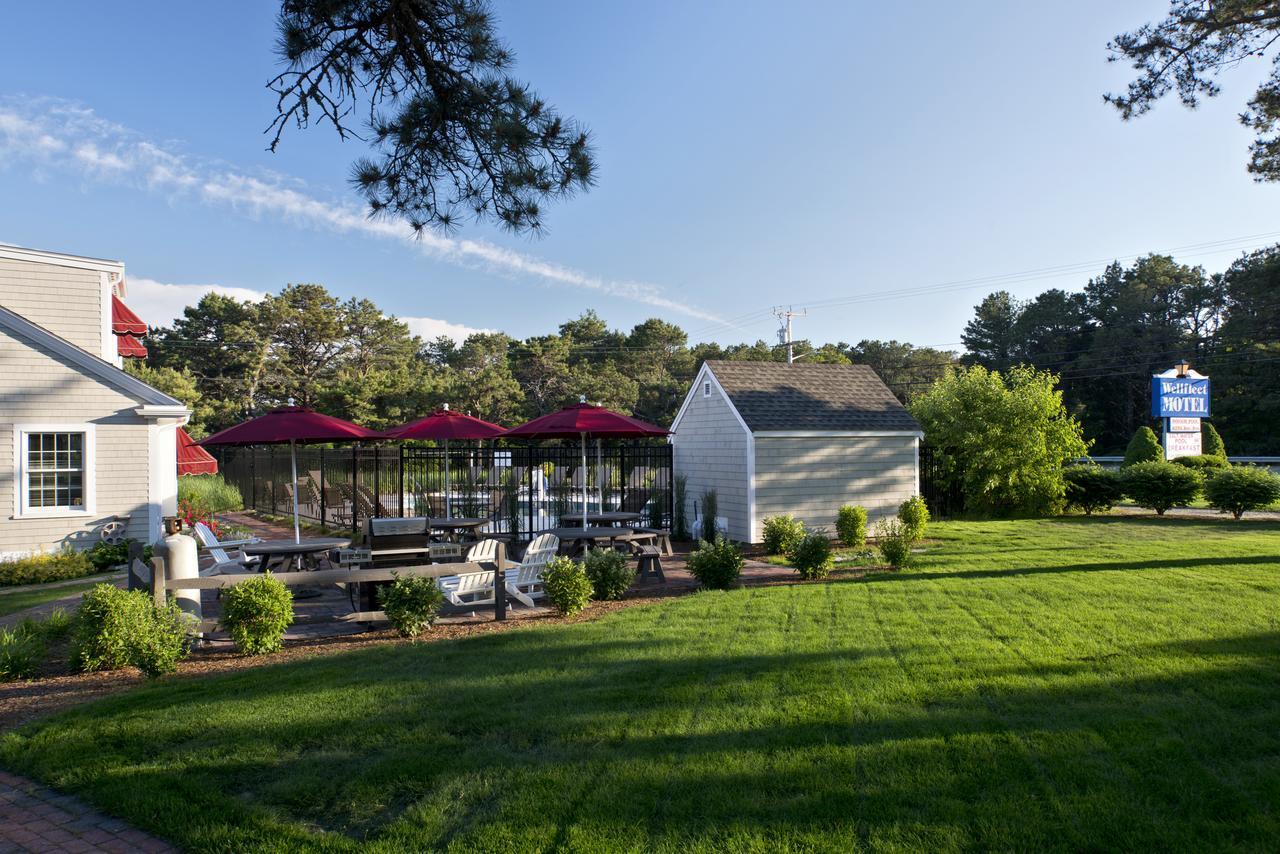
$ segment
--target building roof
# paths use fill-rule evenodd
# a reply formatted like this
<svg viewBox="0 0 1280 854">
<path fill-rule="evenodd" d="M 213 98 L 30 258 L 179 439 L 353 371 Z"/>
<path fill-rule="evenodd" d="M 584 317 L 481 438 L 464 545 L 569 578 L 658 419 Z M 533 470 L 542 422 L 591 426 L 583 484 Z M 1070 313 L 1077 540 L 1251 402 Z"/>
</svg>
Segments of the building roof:
<svg viewBox="0 0 1280 854">
<path fill-rule="evenodd" d="M 84 374 L 117 388 L 140 403 L 154 407 L 181 409 L 189 414 L 181 402 L 153 388 L 135 377 L 10 310 L 0 306 L 0 329 L 13 333 L 65 360 Z"/>
<path fill-rule="evenodd" d="M 897 432 L 918 432 L 921 428 L 872 369 L 865 365 L 816 364 L 707 360 L 707 365 L 751 432 L 793 431 L 838 432 L 874 431 Z"/>
</svg>

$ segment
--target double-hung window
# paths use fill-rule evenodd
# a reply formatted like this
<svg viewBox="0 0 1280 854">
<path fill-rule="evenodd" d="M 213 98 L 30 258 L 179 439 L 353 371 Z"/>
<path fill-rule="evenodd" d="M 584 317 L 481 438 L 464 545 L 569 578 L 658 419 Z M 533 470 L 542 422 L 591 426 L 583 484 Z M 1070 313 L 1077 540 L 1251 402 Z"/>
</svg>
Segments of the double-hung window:
<svg viewBox="0 0 1280 854">
<path fill-rule="evenodd" d="M 17 487 L 22 516 L 59 515 L 92 512 L 92 469 L 93 435 L 92 427 L 87 425 L 18 425 L 15 430 Z"/>
</svg>

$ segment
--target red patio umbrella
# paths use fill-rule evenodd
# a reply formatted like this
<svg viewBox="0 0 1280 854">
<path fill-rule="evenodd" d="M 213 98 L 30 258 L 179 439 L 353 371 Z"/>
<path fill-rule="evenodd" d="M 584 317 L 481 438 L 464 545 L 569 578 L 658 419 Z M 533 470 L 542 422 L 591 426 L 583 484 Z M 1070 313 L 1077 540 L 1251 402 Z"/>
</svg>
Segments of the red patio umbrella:
<svg viewBox="0 0 1280 854">
<path fill-rule="evenodd" d="M 185 429 L 178 427 L 177 432 L 177 471 L 179 476 L 195 475 L 216 474 L 218 470 L 217 460 L 205 450 L 195 443 Z"/>
<path fill-rule="evenodd" d="M 291 453 L 295 542 L 300 541 L 300 528 L 297 495 L 296 443 L 313 443 L 339 441 L 354 441 L 379 438 L 379 434 L 353 423 L 305 408 L 290 405 L 274 409 L 264 415 L 225 429 L 206 438 L 199 443 L 203 446 L 226 445 L 290 444 Z"/>
<path fill-rule="evenodd" d="M 670 435 L 668 430 L 638 419 L 623 415 L 603 407 L 586 403 L 584 398 L 582 402 L 534 419 L 507 431 L 503 434 L 503 438 L 523 438 L 535 440 L 580 437 L 581 443 L 584 480 L 582 507 L 584 529 L 587 525 L 587 493 L 585 481 L 587 438 L 638 438 Z"/>
<path fill-rule="evenodd" d="M 444 463 L 445 517 L 451 519 L 450 496 L 450 474 L 448 448 L 449 440 L 477 440 L 492 439 L 506 432 L 501 426 L 452 410 L 445 404 L 442 408 L 421 419 L 384 431 L 380 434 L 384 439 L 409 440 L 413 439 L 442 441 L 445 449 Z"/>
</svg>

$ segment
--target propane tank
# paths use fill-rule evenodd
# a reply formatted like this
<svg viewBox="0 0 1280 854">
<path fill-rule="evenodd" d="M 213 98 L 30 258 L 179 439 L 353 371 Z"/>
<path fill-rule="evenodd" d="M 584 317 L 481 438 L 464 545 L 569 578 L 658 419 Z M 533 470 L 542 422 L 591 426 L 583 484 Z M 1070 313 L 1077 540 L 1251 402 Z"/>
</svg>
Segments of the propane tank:
<svg viewBox="0 0 1280 854">
<path fill-rule="evenodd" d="M 200 589 L 180 588 L 174 582 L 183 579 L 199 577 L 199 569 L 196 541 L 191 537 L 181 532 L 181 522 L 174 517 L 166 517 L 165 529 L 168 533 L 155 547 L 155 552 L 165 558 L 166 589 L 172 590 L 174 599 L 181 610 L 199 622 L 202 618 Z"/>
</svg>

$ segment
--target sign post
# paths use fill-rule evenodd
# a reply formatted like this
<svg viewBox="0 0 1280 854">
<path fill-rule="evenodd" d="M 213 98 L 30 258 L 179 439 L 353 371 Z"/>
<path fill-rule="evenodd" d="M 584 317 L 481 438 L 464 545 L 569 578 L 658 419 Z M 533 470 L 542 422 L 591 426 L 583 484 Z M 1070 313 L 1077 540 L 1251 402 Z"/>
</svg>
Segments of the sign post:
<svg viewBox="0 0 1280 854">
<path fill-rule="evenodd" d="M 1191 370 L 1185 361 L 1175 367 L 1152 377 L 1152 416 L 1162 420 L 1163 428 L 1162 437 L 1166 460 L 1202 454 L 1201 420 L 1210 416 L 1210 385 L 1208 377 Z"/>
</svg>

